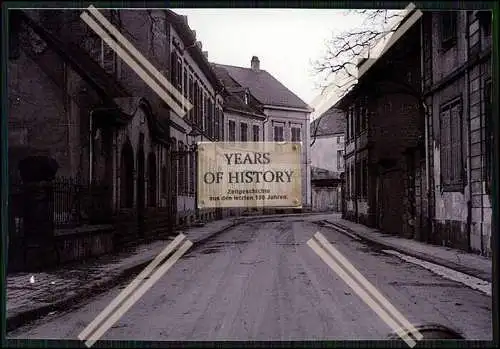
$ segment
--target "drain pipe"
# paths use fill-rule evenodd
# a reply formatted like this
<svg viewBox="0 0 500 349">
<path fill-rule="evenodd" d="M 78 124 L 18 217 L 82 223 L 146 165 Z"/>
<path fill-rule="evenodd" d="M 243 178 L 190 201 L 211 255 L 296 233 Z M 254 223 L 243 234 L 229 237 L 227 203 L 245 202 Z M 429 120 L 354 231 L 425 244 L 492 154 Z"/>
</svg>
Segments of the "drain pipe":
<svg viewBox="0 0 500 349">
<path fill-rule="evenodd" d="M 429 140 L 430 142 L 429 128 L 430 116 L 429 110 L 424 98 L 423 99 L 423 95 L 420 102 L 423 113 L 424 121 L 425 163 L 426 181 L 427 214 L 427 228 L 425 233 L 425 237 L 424 241 L 428 242 L 433 229 L 432 228 L 431 207 L 432 209 L 431 200 L 431 194 L 432 192 L 430 187 L 431 183 L 430 176 L 430 148 Z M 424 39 L 424 14 L 420 21 L 420 37 L 421 45 L 423 45 Z M 424 76 L 424 53 L 421 49 L 421 82 L 425 81 Z M 424 87 L 424 83 L 422 83 L 422 90 Z"/>
</svg>

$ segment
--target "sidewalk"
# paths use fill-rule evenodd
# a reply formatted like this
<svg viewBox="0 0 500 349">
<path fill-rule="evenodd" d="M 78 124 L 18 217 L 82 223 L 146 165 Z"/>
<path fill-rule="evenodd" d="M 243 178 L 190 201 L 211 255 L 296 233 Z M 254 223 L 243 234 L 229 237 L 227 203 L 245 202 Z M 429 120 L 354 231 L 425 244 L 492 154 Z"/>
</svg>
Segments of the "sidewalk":
<svg viewBox="0 0 500 349">
<path fill-rule="evenodd" d="M 7 331 L 10 331 L 31 321 L 55 311 L 68 309 L 88 296 L 113 287 L 132 275 L 137 274 L 144 268 L 180 233 L 185 234 L 187 238 L 194 243 L 193 248 L 199 244 L 239 224 L 234 218 L 208 222 L 202 227 L 190 228 L 184 231 L 178 231 L 170 237 L 150 243 L 133 247 L 126 251 L 111 255 L 107 255 L 88 262 L 81 262 L 61 267 L 49 272 L 37 273 L 14 273 L 7 276 Z"/>
<path fill-rule="evenodd" d="M 486 257 L 456 249 L 435 245 L 429 244 L 384 233 L 376 229 L 370 228 L 360 224 L 341 219 L 338 214 L 333 214 L 329 217 L 325 216 L 324 220 L 366 241 L 387 247 L 387 248 L 419 259 L 446 267 L 492 283 L 492 260 Z"/>
</svg>

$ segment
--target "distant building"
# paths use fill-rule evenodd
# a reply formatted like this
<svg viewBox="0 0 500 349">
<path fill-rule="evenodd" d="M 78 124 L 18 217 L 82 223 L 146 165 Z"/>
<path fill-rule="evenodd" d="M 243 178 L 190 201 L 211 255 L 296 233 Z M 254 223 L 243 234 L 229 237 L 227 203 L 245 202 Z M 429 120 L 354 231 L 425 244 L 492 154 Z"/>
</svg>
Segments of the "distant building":
<svg viewBox="0 0 500 349">
<path fill-rule="evenodd" d="M 492 253 L 491 238 L 491 222 L 493 130 L 491 126 L 492 114 L 491 11 L 423 11 L 413 10 L 403 19 L 389 43 L 378 58 L 362 61 L 359 66 L 358 84 L 335 105 L 344 111 L 347 122 L 346 141 L 346 207 L 344 213 L 346 218 L 368 224 L 389 233 L 488 255 Z"/>
<path fill-rule="evenodd" d="M 344 116 L 341 110 L 333 108 L 332 107 L 311 123 L 311 144 L 312 166 L 329 170 L 335 172 L 340 173 L 344 172 L 344 154 L 345 120 Z"/>
<path fill-rule="evenodd" d="M 236 112 L 234 107 L 227 109 L 232 118 L 230 123 L 230 116 L 225 121 L 225 128 L 228 132 L 226 141 L 243 137 L 247 137 L 250 142 L 253 138 L 253 127 L 262 125 L 262 141 L 283 141 L 302 142 L 302 196 L 303 208 L 307 210 L 311 207 L 311 177 L 310 169 L 311 163 L 310 140 L 310 128 L 309 128 L 311 108 L 268 72 L 260 68 L 260 60 L 254 56 L 251 60 L 250 68 L 239 67 L 219 64 L 214 64 L 221 80 L 229 84 L 228 89 L 232 90 L 233 100 L 236 96 L 241 106 L 241 100 L 252 109 L 251 113 L 255 115 L 262 113 L 265 117 L 264 121 L 247 114 L 243 120 L 241 110 Z M 249 122 L 248 127 L 242 126 L 241 122 Z"/>
<path fill-rule="evenodd" d="M 327 210 L 340 211 L 341 207 L 340 201 L 342 196 L 342 179 L 344 171 L 344 143 L 345 121 L 342 111 L 332 107 L 321 115 L 311 123 L 311 143 L 312 165 L 312 203 L 314 211 L 325 211 Z"/>
<path fill-rule="evenodd" d="M 312 189 L 312 210 L 318 212 L 331 211 L 340 212 L 342 203 L 341 201 L 342 197 L 342 177 L 341 173 L 334 171 L 330 171 L 326 169 L 318 168 L 313 166 L 311 169 L 312 171 L 311 179 Z"/>
</svg>

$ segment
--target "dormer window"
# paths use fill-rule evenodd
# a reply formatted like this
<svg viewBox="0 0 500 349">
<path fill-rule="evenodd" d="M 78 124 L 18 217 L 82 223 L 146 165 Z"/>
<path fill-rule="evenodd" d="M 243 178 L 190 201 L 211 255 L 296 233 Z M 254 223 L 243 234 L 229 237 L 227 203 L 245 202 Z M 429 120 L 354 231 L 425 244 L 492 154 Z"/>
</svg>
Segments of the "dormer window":
<svg viewBox="0 0 500 349">
<path fill-rule="evenodd" d="M 245 91 L 244 98 L 245 105 L 246 104 L 250 103 L 249 102 L 249 95 L 247 91 Z"/>
</svg>

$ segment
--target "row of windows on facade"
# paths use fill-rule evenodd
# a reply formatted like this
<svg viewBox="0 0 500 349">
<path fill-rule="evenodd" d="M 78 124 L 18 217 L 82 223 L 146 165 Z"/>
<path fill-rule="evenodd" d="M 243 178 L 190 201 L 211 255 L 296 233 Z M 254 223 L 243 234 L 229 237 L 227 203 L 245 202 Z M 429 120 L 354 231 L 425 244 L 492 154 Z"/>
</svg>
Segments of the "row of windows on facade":
<svg viewBox="0 0 500 349">
<path fill-rule="evenodd" d="M 274 133 L 273 136 L 273 140 L 277 142 L 284 141 L 284 126 L 279 125 L 275 125 L 273 129 Z M 228 141 L 232 142 L 236 141 L 236 121 L 232 120 L 229 120 L 228 125 Z M 245 142 L 249 141 L 249 130 L 247 122 L 240 122 L 240 141 Z M 291 142 L 301 142 L 301 127 L 291 127 Z M 252 141 L 256 142 L 260 142 L 260 127 L 257 125 L 252 125 Z"/>
<path fill-rule="evenodd" d="M 354 163 L 350 163 L 347 167 L 346 170 L 345 184 L 346 182 L 346 199 L 353 199 L 355 198 L 366 199 L 368 195 L 368 164 L 367 159 L 362 159 Z"/>
<path fill-rule="evenodd" d="M 464 158 L 462 149 L 464 141 L 463 136 L 463 114 L 462 99 L 458 97 L 441 106 L 439 118 L 440 138 L 440 161 L 442 186 L 447 187 L 459 187 L 463 185 L 465 177 L 465 169 Z M 484 142 L 483 167 L 483 181 L 491 182 L 492 150 L 492 129 L 491 125 L 492 109 L 491 80 L 487 80 L 484 85 L 483 95 L 484 113 L 483 118 L 485 122 L 484 128 L 486 131 Z M 366 198 L 367 194 L 368 182 L 367 178 L 368 174 L 367 161 L 362 160 L 354 164 L 349 165 L 346 172 L 346 194 L 348 198 L 355 197 Z M 470 108 L 480 107 L 481 100 L 474 105 L 471 105 Z"/>
<path fill-rule="evenodd" d="M 170 82 L 182 95 L 187 97 L 193 107 L 187 114 L 187 120 L 205 132 L 208 137 L 215 140 L 222 140 L 224 137 L 224 117 L 222 107 L 217 105 L 214 96 L 210 95 L 201 80 L 179 53 L 175 51 L 171 53 L 171 77 Z M 120 77 L 120 66 L 121 62 L 114 51 L 97 35 L 90 35 L 87 49 L 90 54 L 106 71 L 119 79 Z"/>
<path fill-rule="evenodd" d="M 196 74 L 179 53 L 175 51 L 171 53 L 171 84 L 178 89 L 183 95 L 187 97 L 194 107 L 188 112 L 187 119 L 193 124 L 197 126 L 207 134 L 211 138 L 215 140 L 220 140 L 224 139 L 223 131 L 224 127 L 224 117 L 222 107 L 218 106 L 214 97 L 210 95 L 204 85 Z"/>
</svg>

